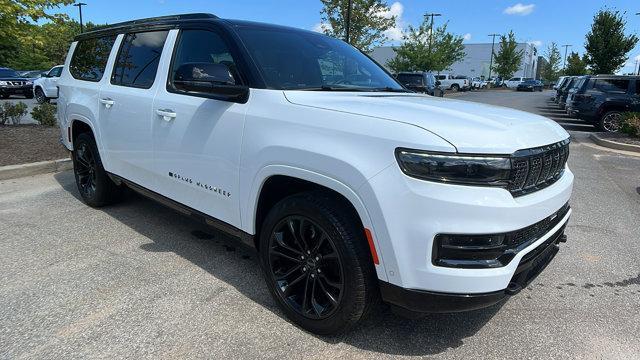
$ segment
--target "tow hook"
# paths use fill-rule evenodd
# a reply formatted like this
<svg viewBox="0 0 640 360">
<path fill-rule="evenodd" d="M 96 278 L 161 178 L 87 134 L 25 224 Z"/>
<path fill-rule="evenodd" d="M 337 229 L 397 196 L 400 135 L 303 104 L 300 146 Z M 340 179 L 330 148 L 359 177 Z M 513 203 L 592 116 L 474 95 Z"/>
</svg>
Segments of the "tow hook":
<svg viewBox="0 0 640 360">
<path fill-rule="evenodd" d="M 567 241 L 567 235 L 564 234 L 560 236 L 558 240 L 559 243 L 566 243 Z"/>
</svg>

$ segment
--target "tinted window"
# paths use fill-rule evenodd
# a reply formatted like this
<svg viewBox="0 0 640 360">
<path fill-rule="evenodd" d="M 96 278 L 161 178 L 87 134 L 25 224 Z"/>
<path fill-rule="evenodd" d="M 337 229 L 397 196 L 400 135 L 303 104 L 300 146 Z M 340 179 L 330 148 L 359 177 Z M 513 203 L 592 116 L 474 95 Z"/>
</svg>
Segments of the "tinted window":
<svg viewBox="0 0 640 360">
<path fill-rule="evenodd" d="M 116 36 L 109 36 L 105 37 L 82 40 L 78 43 L 71 61 L 69 70 L 73 77 L 77 79 L 96 82 L 100 81 L 104 73 L 107 61 L 112 47 L 115 41 Z"/>
<path fill-rule="evenodd" d="M 439 80 L 444 80 L 446 79 L 446 75 L 436 75 L 435 78 Z"/>
<path fill-rule="evenodd" d="M 111 80 L 111 84 L 143 88 L 148 89 L 153 85 L 162 51 L 168 32 L 169 31 L 155 31 L 151 32 L 128 34 L 124 37 L 114 68 Z"/>
<path fill-rule="evenodd" d="M 179 41 L 174 54 L 173 65 L 171 71 L 169 88 L 173 90 L 177 90 L 173 84 L 176 77 L 177 70 L 183 65 L 193 63 L 201 63 L 222 64 L 226 65 L 230 72 L 236 83 L 241 83 L 234 60 L 228 47 L 219 35 L 213 32 L 204 30 L 182 30 Z"/>
<path fill-rule="evenodd" d="M 399 81 L 403 84 L 412 85 L 416 85 L 420 86 L 423 85 L 423 76 L 419 74 L 399 74 L 397 77 L 398 81 Z"/>
<path fill-rule="evenodd" d="M 263 28 L 245 27 L 238 30 L 239 34 L 257 65 L 268 87 L 274 89 L 301 89 L 322 90 L 322 87 L 360 90 L 389 88 L 401 90 L 401 86 L 378 65 L 361 52 L 342 41 L 316 33 L 306 31 L 282 30 L 278 28 Z"/>
<path fill-rule="evenodd" d="M 0 77 L 11 78 L 19 77 L 19 74 L 15 71 L 11 69 L 0 69 Z"/>
<path fill-rule="evenodd" d="M 49 73 L 49 76 L 52 77 L 60 77 L 63 69 L 63 67 L 56 67 L 52 69 L 51 69 Z"/>
<path fill-rule="evenodd" d="M 594 89 L 604 92 L 620 92 L 624 93 L 627 91 L 630 81 L 629 79 L 596 79 L 594 85 Z"/>
</svg>

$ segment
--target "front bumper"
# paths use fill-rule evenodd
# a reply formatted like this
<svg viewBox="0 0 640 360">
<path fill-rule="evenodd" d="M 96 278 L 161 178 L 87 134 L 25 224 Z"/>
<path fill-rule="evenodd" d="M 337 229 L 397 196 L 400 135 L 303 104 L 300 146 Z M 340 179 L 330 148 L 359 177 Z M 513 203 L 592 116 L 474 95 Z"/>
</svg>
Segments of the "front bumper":
<svg viewBox="0 0 640 360">
<path fill-rule="evenodd" d="M 16 95 L 21 94 L 19 95 L 31 94 L 33 90 L 33 86 L 31 85 L 28 85 L 24 86 L 0 86 L 0 94 Z"/>
</svg>

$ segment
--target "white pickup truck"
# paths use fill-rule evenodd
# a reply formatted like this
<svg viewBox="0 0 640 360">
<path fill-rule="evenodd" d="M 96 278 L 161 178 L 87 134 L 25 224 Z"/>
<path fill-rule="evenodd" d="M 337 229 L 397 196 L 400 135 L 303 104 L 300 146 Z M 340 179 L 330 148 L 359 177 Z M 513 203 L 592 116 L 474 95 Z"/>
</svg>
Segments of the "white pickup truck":
<svg viewBox="0 0 640 360">
<path fill-rule="evenodd" d="M 456 76 L 449 74 L 436 74 L 436 80 L 440 82 L 441 89 L 447 89 L 451 90 L 455 92 L 462 90 L 468 90 L 471 86 L 469 79 L 465 78 L 456 78 Z"/>
</svg>

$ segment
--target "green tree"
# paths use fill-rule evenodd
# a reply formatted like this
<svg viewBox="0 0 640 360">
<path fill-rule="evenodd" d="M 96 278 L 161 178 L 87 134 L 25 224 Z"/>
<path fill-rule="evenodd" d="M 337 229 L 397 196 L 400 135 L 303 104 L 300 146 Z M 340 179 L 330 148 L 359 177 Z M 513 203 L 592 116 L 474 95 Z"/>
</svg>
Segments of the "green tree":
<svg viewBox="0 0 640 360">
<path fill-rule="evenodd" d="M 20 50 L 21 46 L 40 46 L 44 44 L 44 35 L 39 35 L 33 31 L 34 23 L 40 20 L 60 21 L 68 17 L 63 14 L 50 14 L 49 11 L 63 5 L 71 4 L 75 0 L 0 0 L 0 65 L 9 64 Z"/>
<path fill-rule="evenodd" d="M 591 29 L 586 36 L 585 46 L 587 56 L 586 60 L 591 69 L 594 74 L 611 74 L 620 69 L 628 59 L 627 55 L 635 46 L 639 40 L 636 35 L 625 35 L 625 31 L 626 21 L 623 17 L 625 13 L 607 9 L 599 11 L 594 17 Z"/>
<path fill-rule="evenodd" d="M 384 33 L 393 27 L 396 21 L 396 17 L 390 15 L 390 9 L 383 0 L 352 0 L 352 6 L 350 26 L 350 43 L 355 47 L 363 51 L 367 52 L 371 51 L 373 47 L 381 45 L 389 39 Z M 323 25 L 323 32 L 328 35 L 341 39 L 346 38 L 346 20 L 347 16 L 348 0 L 321 0 L 323 7 L 321 11 L 321 17 Z"/>
<path fill-rule="evenodd" d="M 504 79 L 510 78 L 519 68 L 521 64 L 523 55 L 523 50 L 517 50 L 518 45 L 512 30 L 506 35 L 501 35 L 500 40 L 500 47 L 497 54 L 494 54 L 494 71 Z"/>
<path fill-rule="evenodd" d="M 462 37 L 447 32 L 447 23 L 433 30 L 433 35 L 431 39 L 429 35 L 430 23 L 425 19 L 421 25 L 416 28 L 410 25 L 403 37 L 404 42 L 397 48 L 393 48 L 397 56 L 386 64 L 395 72 L 406 71 L 434 71 L 439 72 L 449 68 L 452 64 L 463 59 L 465 55 L 463 41 Z"/>
<path fill-rule="evenodd" d="M 584 75 L 587 73 L 587 58 L 585 53 L 581 58 L 577 52 L 571 52 L 567 59 L 567 65 L 564 74 L 569 76 L 573 76 Z"/>
<path fill-rule="evenodd" d="M 552 42 L 547 48 L 545 54 L 547 62 L 544 66 L 541 73 L 544 79 L 550 82 L 554 82 L 558 80 L 560 70 L 561 56 L 559 49 L 556 43 Z"/>
</svg>

